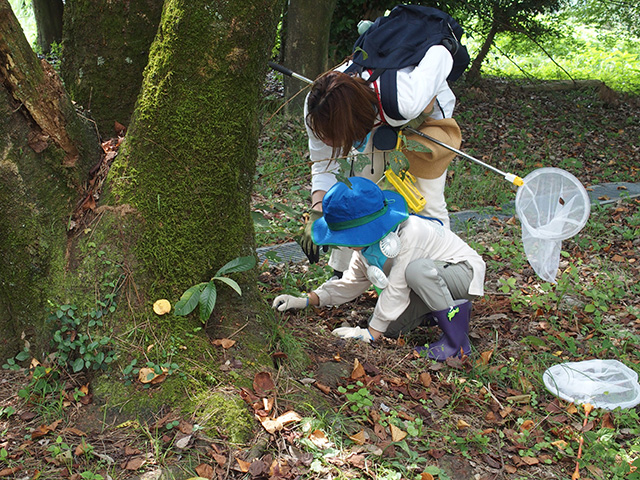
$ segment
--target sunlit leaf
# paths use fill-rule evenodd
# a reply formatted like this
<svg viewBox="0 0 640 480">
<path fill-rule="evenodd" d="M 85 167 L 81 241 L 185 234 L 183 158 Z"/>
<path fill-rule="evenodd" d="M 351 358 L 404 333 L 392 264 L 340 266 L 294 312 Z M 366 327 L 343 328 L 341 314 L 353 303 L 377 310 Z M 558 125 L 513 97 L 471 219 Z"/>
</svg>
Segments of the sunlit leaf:
<svg viewBox="0 0 640 480">
<path fill-rule="evenodd" d="M 201 291 L 208 282 L 204 282 L 193 286 L 186 290 L 182 295 L 180 299 L 176 304 L 174 308 L 174 314 L 177 315 L 184 316 L 190 314 L 195 308 L 198 304 Z"/>
</svg>

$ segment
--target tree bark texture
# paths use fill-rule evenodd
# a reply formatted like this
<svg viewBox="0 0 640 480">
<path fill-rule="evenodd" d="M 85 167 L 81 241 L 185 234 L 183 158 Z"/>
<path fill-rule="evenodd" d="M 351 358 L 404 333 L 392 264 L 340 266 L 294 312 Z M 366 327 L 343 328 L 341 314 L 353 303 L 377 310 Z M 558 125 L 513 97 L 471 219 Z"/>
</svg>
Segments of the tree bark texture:
<svg viewBox="0 0 640 480">
<path fill-rule="evenodd" d="M 67 89 L 73 99 L 91 113 L 103 137 L 113 137 L 115 122 L 128 125 L 142 81 L 142 74 L 148 60 L 149 48 L 156 34 L 163 6 L 163 0 L 67 0 L 64 10 L 63 55 L 61 66 L 62 75 Z"/>
<path fill-rule="evenodd" d="M 21 335 L 24 331 L 32 343 L 42 346 L 45 342 L 44 323 L 50 300 L 60 299 L 65 295 L 61 280 L 65 271 L 66 237 L 67 223 L 90 167 L 97 161 L 99 144 L 90 125 L 78 118 L 56 74 L 46 62 L 40 62 L 31 49 L 7 0 L 0 0 L 0 213 L 0 339 L 0 358 L 16 354 Z"/>
<path fill-rule="evenodd" d="M 329 32 L 336 0 L 320 0 L 313 2 L 302 0 L 290 0 L 286 13 L 286 21 L 283 62 L 290 69 L 310 79 L 314 79 L 328 68 L 328 54 Z M 304 101 L 309 86 L 294 78 L 284 77 L 285 98 L 287 102 L 287 114 L 300 115 L 303 110 Z"/>
<path fill-rule="evenodd" d="M 250 214 L 250 200 L 257 153 L 258 107 L 281 6 L 281 0 L 260 0 L 228 2 L 166 0 L 157 37 L 152 46 L 141 92 L 126 140 L 109 173 L 108 200 L 110 206 L 128 205 L 134 213 L 130 217 L 133 227 L 127 233 L 132 239 L 137 274 L 147 279 L 151 296 L 177 299 L 182 291 L 195 283 L 210 279 L 219 268 L 235 257 L 254 254 L 253 225 Z M 255 282 L 248 281 L 248 292 L 255 288 Z"/>
<path fill-rule="evenodd" d="M 62 0 L 33 0 L 33 9 L 37 27 L 37 43 L 42 52 L 46 54 L 50 52 L 52 43 L 62 43 L 63 13 L 64 5 Z"/>
</svg>

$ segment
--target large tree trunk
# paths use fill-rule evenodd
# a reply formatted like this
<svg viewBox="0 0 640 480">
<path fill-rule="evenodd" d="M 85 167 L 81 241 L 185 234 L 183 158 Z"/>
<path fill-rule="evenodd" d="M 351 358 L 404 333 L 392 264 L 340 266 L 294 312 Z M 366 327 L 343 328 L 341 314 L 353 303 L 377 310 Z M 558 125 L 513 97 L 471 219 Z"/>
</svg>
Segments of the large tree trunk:
<svg viewBox="0 0 640 480">
<path fill-rule="evenodd" d="M 0 213 L 0 332 L 0 359 L 14 353 L 23 331 L 37 346 L 44 347 L 43 323 L 48 307 L 47 301 L 65 296 L 64 275 L 67 222 L 83 187 L 83 182 L 90 168 L 97 162 L 99 146 L 94 130 L 77 116 L 55 72 L 46 62 L 40 62 L 31 49 L 7 0 L 0 0 Z"/>
<path fill-rule="evenodd" d="M 90 112 L 97 124 L 102 137 L 113 137 L 115 122 L 128 126 L 142 80 L 142 73 L 147 63 L 149 48 L 157 31 L 163 4 L 163 0 L 67 0 L 64 11 L 63 57 L 61 64 L 62 77 L 72 98 Z"/>
<path fill-rule="evenodd" d="M 320 0 L 313 2 L 305 0 L 290 0 L 286 14 L 286 21 L 283 62 L 286 67 L 313 80 L 320 74 L 327 70 L 329 35 L 330 27 L 336 0 Z M 301 114 L 306 96 L 306 91 L 300 92 L 306 85 L 294 78 L 284 77 L 285 97 L 287 101 L 287 114 Z"/>
<path fill-rule="evenodd" d="M 141 91 L 127 136 L 108 172 L 98 206 L 88 204 L 86 216 L 75 218 L 77 226 L 67 237 L 66 222 L 78 201 L 74 182 L 83 175 L 69 175 L 79 169 L 83 155 L 74 156 L 59 147 L 55 165 L 33 163 L 23 170 L 18 148 L 0 148 L 0 207 L 17 221 L 0 218 L 0 238 L 12 239 L 2 250 L 0 312 L 12 314 L 1 326 L 18 334 L 35 319 L 45 317 L 43 305 L 30 306 L 28 312 L 16 301 L 15 293 L 77 306 L 85 313 L 101 314 L 108 334 L 116 343 L 122 368 L 134 359 L 141 365 L 150 362 L 157 367 L 169 361 L 173 372 L 177 364 L 185 376 L 171 375 L 160 389 L 146 390 L 123 386 L 117 369 L 92 380 L 96 397 L 110 396 L 108 404 L 125 400 L 130 414 L 171 405 L 186 409 L 195 396 L 216 411 L 216 429 L 224 430 L 231 442 L 246 441 L 254 424 L 240 397 L 216 390 L 226 358 L 203 334 L 193 334 L 203 324 L 194 316 L 156 315 L 151 306 L 161 296 L 175 304 L 184 289 L 211 278 L 225 263 L 240 256 L 255 255 L 250 199 L 257 154 L 259 101 L 283 0 L 236 0 L 222 3 L 208 0 L 167 0 L 145 74 Z M 206 333 L 219 338 L 233 337 L 241 340 L 233 351 L 238 378 L 252 378 L 257 365 L 273 365 L 265 344 L 267 336 L 264 312 L 271 311 L 257 292 L 257 271 L 234 276 L 243 289 L 241 298 L 224 283 L 218 284 L 218 299 Z M 6 88 L 0 91 L 2 138 L 19 138 L 12 129 L 16 113 L 27 112 L 28 94 L 15 101 L 15 92 Z M 30 64 L 13 46 L 0 48 L 0 65 L 14 65 L 14 59 Z M 3 87 L 21 72 L 13 68 L 1 76 Z M 7 18 L 8 0 L 0 0 L 0 20 Z M 17 85 L 30 85 L 29 79 L 39 73 L 31 70 Z M 7 273 L 16 267 L 22 271 L 12 276 Z M 6 31 L 6 21 L 1 21 L 0 32 Z M 43 192 L 31 185 L 41 183 Z"/>
<path fill-rule="evenodd" d="M 50 53 L 52 43 L 61 43 L 62 39 L 63 17 L 64 5 L 62 0 L 33 0 L 33 9 L 37 27 L 37 44 L 43 53 Z"/>
</svg>

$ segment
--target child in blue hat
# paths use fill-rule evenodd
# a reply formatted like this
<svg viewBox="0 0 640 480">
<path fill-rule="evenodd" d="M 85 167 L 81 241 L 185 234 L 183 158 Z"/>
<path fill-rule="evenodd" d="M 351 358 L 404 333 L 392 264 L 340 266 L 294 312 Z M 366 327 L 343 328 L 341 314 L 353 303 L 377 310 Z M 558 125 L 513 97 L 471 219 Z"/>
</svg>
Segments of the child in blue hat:
<svg viewBox="0 0 640 480">
<path fill-rule="evenodd" d="M 369 343 L 377 340 L 383 335 L 394 338 L 421 325 L 437 324 L 443 333 L 440 339 L 427 347 L 417 347 L 433 360 L 442 361 L 451 356 L 467 355 L 471 352 L 468 334 L 472 300 L 483 295 L 485 264 L 480 255 L 454 233 L 442 226 L 439 222 L 415 215 L 409 215 L 406 200 L 396 192 L 381 190 L 373 181 L 360 177 L 351 177 L 349 186 L 344 183 L 336 183 L 323 198 L 323 217 L 315 221 L 312 228 L 313 241 L 318 245 L 349 247 L 355 251 L 342 278 L 330 280 L 304 297 L 281 295 L 275 298 L 273 307 L 280 311 L 305 308 L 309 305 L 319 306 L 338 305 L 351 301 L 369 289 L 373 283 L 380 292 L 374 311 L 367 328 L 343 327 L 335 329 L 332 333 L 343 338 L 353 338 Z"/>
</svg>

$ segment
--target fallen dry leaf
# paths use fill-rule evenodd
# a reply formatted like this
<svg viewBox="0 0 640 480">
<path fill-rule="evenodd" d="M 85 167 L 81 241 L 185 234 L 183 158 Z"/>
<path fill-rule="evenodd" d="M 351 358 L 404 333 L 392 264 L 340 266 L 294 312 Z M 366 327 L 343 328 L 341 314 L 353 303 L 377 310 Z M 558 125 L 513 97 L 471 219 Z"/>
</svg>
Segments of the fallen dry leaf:
<svg viewBox="0 0 640 480">
<path fill-rule="evenodd" d="M 259 372 L 254 376 L 253 387 L 256 394 L 260 397 L 266 397 L 269 393 L 275 389 L 275 384 L 269 372 Z"/>
<path fill-rule="evenodd" d="M 163 315 L 170 312 L 171 309 L 171 305 L 169 301 L 165 299 L 158 299 L 153 305 L 153 311 L 158 315 Z"/>
<path fill-rule="evenodd" d="M 213 478 L 215 474 L 215 470 L 214 469 L 211 465 L 204 463 L 202 463 L 195 468 L 195 472 L 202 478 L 211 479 Z"/>
<path fill-rule="evenodd" d="M 432 379 L 431 375 L 427 372 L 422 372 L 419 376 L 420 381 L 423 386 L 428 388 L 431 384 L 432 383 Z"/>
<path fill-rule="evenodd" d="M 523 456 L 525 457 L 521 457 L 521 461 L 526 464 L 532 466 L 530 465 L 535 465 L 539 463 L 539 461 L 537 458 L 533 457 Z"/>
<path fill-rule="evenodd" d="M 467 422 L 461 419 L 459 419 L 456 426 L 459 429 L 469 428 L 471 426 Z"/>
<path fill-rule="evenodd" d="M 525 420 L 520 427 L 521 432 L 528 431 L 532 429 L 535 425 L 535 422 L 529 419 L 527 420 Z"/>
<path fill-rule="evenodd" d="M 407 435 L 407 433 L 403 431 L 399 428 L 392 424 L 390 424 L 390 430 L 393 443 L 394 442 L 398 442 L 405 438 Z"/>
<path fill-rule="evenodd" d="M 251 463 L 249 462 L 247 462 L 238 458 L 236 458 L 239 468 L 241 472 L 246 473 L 248 472 L 251 465 Z"/>
<path fill-rule="evenodd" d="M 135 457 L 125 462 L 125 464 L 121 467 L 125 470 L 130 470 L 134 471 L 137 470 L 144 465 L 145 461 L 146 460 L 142 457 Z"/>
<path fill-rule="evenodd" d="M 358 445 L 364 445 L 365 441 L 366 441 L 365 434 L 364 430 L 362 430 L 357 433 L 351 436 L 348 437 Z"/>
<path fill-rule="evenodd" d="M 351 379 L 356 380 L 362 378 L 366 375 L 364 368 L 357 358 L 354 361 L 354 366 L 351 373 Z"/>
<path fill-rule="evenodd" d="M 315 430 L 310 434 L 309 438 L 312 443 L 317 447 L 323 449 L 329 448 L 333 445 L 326 436 L 321 430 Z"/>
<path fill-rule="evenodd" d="M 225 349 L 230 349 L 236 342 L 237 341 L 225 338 L 223 339 L 215 339 L 211 341 L 212 344 L 216 346 L 220 346 Z"/>
<path fill-rule="evenodd" d="M 477 360 L 477 364 L 480 365 L 488 365 L 493 353 L 493 350 L 487 350 L 489 351 L 485 351 L 480 354 L 480 358 Z"/>
<path fill-rule="evenodd" d="M 0 477 L 6 477 L 11 476 L 17 473 L 22 470 L 22 467 L 18 466 L 10 468 L 5 468 L 1 470 L 0 471 Z"/>
<path fill-rule="evenodd" d="M 145 384 L 149 383 L 154 384 L 160 383 L 165 380 L 169 370 L 165 367 L 161 367 L 162 373 L 158 374 L 154 368 L 144 367 L 139 370 L 138 379 L 141 383 Z"/>
<path fill-rule="evenodd" d="M 420 478 L 420 480 L 434 480 L 434 476 L 427 472 L 422 472 Z"/>
<path fill-rule="evenodd" d="M 262 417 L 256 414 L 256 417 L 261 423 L 263 427 L 270 433 L 274 433 L 283 429 L 287 424 L 301 420 L 300 415 L 293 411 L 288 411 L 281 415 L 275 419 L 268 417 Z"/>
</svg>

